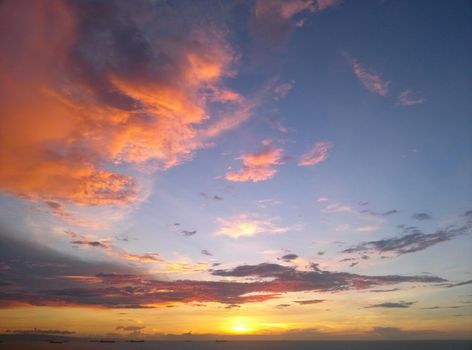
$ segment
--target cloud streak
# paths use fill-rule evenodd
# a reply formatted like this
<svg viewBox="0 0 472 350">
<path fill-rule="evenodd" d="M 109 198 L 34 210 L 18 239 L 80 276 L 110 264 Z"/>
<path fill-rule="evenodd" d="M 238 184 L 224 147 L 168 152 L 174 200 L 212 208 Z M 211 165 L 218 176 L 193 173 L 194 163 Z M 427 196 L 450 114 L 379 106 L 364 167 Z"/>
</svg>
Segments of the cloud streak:
<svg viewBox="0 0 472 350">
<path fill-rule="evenodd" d="M 383 79 L 380 74 L 377 73 L 366 68 L 362 65 L 355 59 L 348 54 L 345 53 L 344 55 L 348 62 L 351 66 L 355 75 L 366 89 L 371 92 L 384 97 L 388 95 L 389 91 L 389 86 L 390 82 Z"/>
<path fill-rule="evenodd" d="M 314 147 L 302 156 L 298 163 L 299 166 L 309 166 L 317 164 L 326 160 L 328 156 L 328 152 L 333 146 L 333 142 L 317 142 Z"/>
<path fill-rule="evenodd" d="M 222 218 L 217 220 L 219 227 L 215 235 L 220 235 L 227 236 L 232 238 L 249 237 L 264 233 L 271 234 L 277 234 L 289 232 L 291 230 L 296 230 L 297 226 L 280 226 L 277 222 L 277 218 L 267 218 L 243 213 L 226 219 Z"/>
<path fill-rule="evenodd" d="M 417 302 L 412 302 L 400 301 L 398 302 L 388 302 L 371 305 L 366 307 L 367 308 L 408 308 Z"/>
<path fill-rule="evenodd" d="M 398 97 L 397 102 L 399 105 L 408 106 L 419 104 L 426 102 L 426 98 L 417 97 L 414 95 L 411 89 L 408 89 L 401 92 Z"/>
<path fill-rule="evenodd" d="M 374 254 L 391 253 L 398 256 L 399 255 L 421 251 L 440 243 L 448 241 L 465 234 L 470 234 L 472 230 L 472 222 L 469 218 L 462 226 L 450 226 L 436 231 L 436 232 L 427 234 L 418 229 L 414 228 L 413 232 L 402 236 L 383 239 L 374 241 L 364 242 L 356 246 L 344 250 L 343 253 L 369 253 Z"/>
<path fill-rule="evenodd" d="M 231 269 L 223 269 L 209 270 L 213 280 L 159 280 L 141 272 L 136 268 L 120 264 L 99 262 L 89 263 L 63 255 L 32 243 L 23 242 L 0 236 L 0 262 L 11 266 L 14 261 L 14 268 L 2 272 L 2 280 L 8 283 L 0 289 L 0 304 L 3 308 L 29 305 L 44 306 L 81 306 L 107 308 L 146 308 L 164 306 L 176 303 L 215 302 L 229 305 L 259 302 L 277 298 L 286 293 L 303 291 L 310 292 L 339 292 L 351 290 L 360 290 L 403 283 L 423 284 L 447 282 L 443 279 L 433 276 L 402 276 L 398 275 L 376 276 L 360 275 L 343 272 L 335 272 L 323 271 L 316 267 L 302 271 L 294 267 L 265 263 L 254 265 L 241 265 Z M 225 277 L 224 281 L 215 281 L 213 277 Z"/>
</svg>

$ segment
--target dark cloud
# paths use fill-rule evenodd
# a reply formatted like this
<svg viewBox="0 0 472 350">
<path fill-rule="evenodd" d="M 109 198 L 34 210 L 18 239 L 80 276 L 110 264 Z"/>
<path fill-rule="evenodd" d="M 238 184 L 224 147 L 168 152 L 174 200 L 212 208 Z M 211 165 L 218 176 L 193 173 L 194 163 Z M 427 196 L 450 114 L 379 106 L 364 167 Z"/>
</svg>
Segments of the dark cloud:
<svg viewBox="0 0 472 350">
<path fill-rule="evenodd" d="M 234 277 L 246 277 L 250 276 L 267 277 L 285 277 L 292 274 L 296 272 L 294 268 L 277 264 L 269 263 L 263 263 L 256 265 L 241 265 L 231 270 L 215 270 L 211 271 L 213 275 L 227 277 L 227 276 Z"/>
<path fill-rule="evenodd" d="M 145 328 L 147 327 L 141 326 L 118 326 L 114 329 L 118 330 L 129 331 L 135 331 L 140 330 Z"/>
<path fill-rule="evenodd" d="M 372 290 L 369 292 L 380 293 L 391 292 L 401 290 L 398 288 L 394 288 L 390 289 L 386 289 Z"/>
<path fill-rule="evenodd" d="M 201 249 L 201 254 L 209 256 L 213 256 L 214 255 L 207 250 L 203 249 L 202 251 Z"/>
<path fill-rule="evenodd" d="M 215 200 L 216 201 L 220 201 L 224 199 L 224 198 L 220 196 L 215 194 L 216 195 L 211 195 L 207 193 L 203 192 L 201 192 L 200 195 L 201 196 L 207 199 Z"/>
<path fill-rule="evenodd" d="M 418 284 L 447 282 L 443 278 L 432 276 L 402 276 L 398 275 L 376 276 L 359 275 L 342 272 L 323 271 L 316 265 L 311 265 L 311 270 L 301 271 L 293 267 L 264 263 L 256 265 L 243 265 L 230 269 L 209 270 L 213 276 L 230 277 L 251 277 L 250 281 L 160 280 L 142 273 L 138 269 L 131 266 L 101 262 L 85 262 L 75 258 L 61 254 L 35 243 L 25 242 L 0 234 L 0 262 L 12 267 L 2 272 L 2 279 L 6 284 L 0 288 L 0 306 L 5 307 L 12 307 L 24 305 L 61 306 L 69 305 L 114 308 L 146 308 L 170 305 L 176 303 L 196 303 L 215 302 L 232 305 L 263 301 L 278 298 L 285 293 L 302 291 L 311 292 L 339 292 L 349 290 L 360 290 L 406 282 Z"/>
<path fill-rule="evenodd" d="M 276 305 L 276 308 L 283 309 L 281 308 L 286 308 L 292 306 L 289 304 L 280 304 Z"/>
<path fill-rule="evenodd" d="M 74 331 L 63 330 L 51 329 L 52 330 L 45 329 L 45 330 L 34 328 L 35 329 L 30 329 L 10 330 L 6 330 L 7 333 L 22 334 L 38 334 L 65 335 L 69 335 L 77 333 Z"/>
<path fill-rule="evenodd" d="M 422 221 L 423 220 L 428 220 L 432 219 L 432 216 L 430 214 L 426 213 L 416 213 L 412 215 L 412 217 L 413 219 Z"/>
<path fill-rule="evenodd" d="M 314 299 L 310 300 L 306 300 L 294 301 L 297 303 L 301 305 L 305 305 L 316 304 L 321 303 L 325 301 L 324 299 Z"/>
<path fill-rule="evenodd" d="M 294 254 L 287 254 L 279 258 L 278 259 L 278 260 L 282 260 L 286 262 L 289 262 L 293 260 L 298 258 L 298 255 Z"/>
<path fill-rule="evenodd" d="M 430 307 L 424 307 L 420 309 L 426 310 L 430 310 L 445 309 L 457 309 L 461 307 L 459 306 L 434 306 Z"/>
<path fill-rule="evenodd" d="M 107 248 L 109 247 L 109 244 L 103 242 L 97 241 L 81 240 L 77 240 L 75 241 L 71 241 L 71 244 L 78 245 L 86 245 L 94 247 Z"/>
<path fill-rule="evenodd" d="M 442 332 L 435 330 L 405 330 L 400 328 L 394 327 L 382 327 L 374 327 L 370 333 L 383 339 L 401 340 L 414 339 L 434 339 L 443 338 L 444 334 Z"/>
<path fill-rule="evenodd" d="M 400 301 L 398 302 L 388 302 L 366 306 L 366 308 L 408 308 L 417 302 L 412 302 Z"/>
<path fill-rule="evenodd" d="M 462 235 L 471 233 L 472 229 L 472 221 L 469 220 L 461 226 L 450 226 L 429 234 L 424 233 L 415 227 L 402 227 L 405 232 L 412 232 L 400 237 L 395 237 L 374 241 L 364 242 L 356 246 L 343 250 L 342 253 L 363 253 L 367 254 L 376 253 L 392 253 L 399 255 L 420 251 L 442 242 L 448 241 Z"/>
<path fill-rule="evenodd" d="M 363 209 L 365 210 L 361 210 L 360 213 L 367 214 L 378 217 L 384 217 L 398 213 L 399 211 L 396 209 L 389 210 L 384 212 L 378 212 L 367 209 Z"/>
<path fill-rule="evenodd" d="M 183 235 L 187 237 L 195 235 L 197 232 L 197 230 L 182 230 L 181 232 Z"/>
<path fill-rule="evenodd" d="M 272 278 L 274 279 L 268 283 L 272 291 L 280 291 L 280 288 L 286 291 L 301 291 L 305 290 L 320 291 L 339 291 L 357 289 L 366 289 L 377 286 L 394 284 L 403 282 L 420 283 L 431 283 L 444 282 L 445 280 L 441 278 L 430 276 L 402 276 L 398 275 L 376 276 L 369 276 L 354 274 L 343 272 L 332 272 L 320 270 L 317 266 L 312 266 L 312 271 L 300 271 L 293 267 L 283 266 L 276 264 L 266 263 L 262 263 L 257 265 L 242 265 L 230 270 L 213 270 L 212 274 L 217 276 L 232 277 L 249 277 Z"/>
<path fill-rule="evenodd" d="M 455 283 L 449 284 L 445 286 L 449 288 L 455 287 L 462 286 L 470 284 L 472 284 L 472 280 L 468 280 L 466 281 Z"/>
</svg>

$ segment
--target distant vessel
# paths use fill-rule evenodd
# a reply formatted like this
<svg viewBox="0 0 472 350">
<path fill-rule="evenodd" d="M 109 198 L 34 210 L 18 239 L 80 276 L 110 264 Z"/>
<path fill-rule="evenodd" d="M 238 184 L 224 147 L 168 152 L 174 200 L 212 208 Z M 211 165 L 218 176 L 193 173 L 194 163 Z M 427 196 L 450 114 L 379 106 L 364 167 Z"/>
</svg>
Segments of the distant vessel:
<svg viewBox="0 0 472 350">
<path fill-rule="evenodd" d="M 60 344 L 69 342 L 66 340 L 49 340 L 49 343 L 56 344 Z"/>
<path fill-rule="evenodd" d="M 227 340 L 215 340 L 215 342 L 227 342 Z"/>
<path fill-rule="evenodd" d="M 125 342 L 134 343 L 142 343 L 145 341 L 143 340 L 128 340 Z"/>
</svg>

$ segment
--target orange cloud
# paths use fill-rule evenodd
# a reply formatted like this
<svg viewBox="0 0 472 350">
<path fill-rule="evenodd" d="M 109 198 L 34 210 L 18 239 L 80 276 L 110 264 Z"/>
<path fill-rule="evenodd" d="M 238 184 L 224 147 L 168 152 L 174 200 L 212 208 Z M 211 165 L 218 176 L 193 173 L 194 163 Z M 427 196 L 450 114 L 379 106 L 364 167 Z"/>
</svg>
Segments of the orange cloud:
<svg viewBox="0 0 472 350">
<path fill-rule="evenodd" d="M 329 142 L 317 142 L 312 149 L 303 155 L 298 163 L 299 166 L 308 166 L 317 164 L 327 159 L 329 149 L 333 147 L 333 143 Z"/>
<path fill-rule="evenodd" d="M 225 177 L 227 180 L 239 182 L 245 182 L 249 181 L 256 182 L 267 180 L 271 178 L 277 173 L 277 169 L 275 169 L 275 165 L 282 164 L 283 150 L 280 148 L 274 148 L 267 144 L 264 149 L 258 153 L 248 154 L 244 154 L 236 159 L 242 160 L 244 166 L 238 171 L 228 171 Z"/>
<path fill-rule="evenodd" d="M 197 20 L 190 33 L 179 24 L 179 17 L 170 25 L 169 18 L 164 18 L 169 37 L 160 35 L 163 19 L 160 11 L 144 12 L 146 7 L 135 6 L 128 15 L 134 20 L 115 20 L 125 12 L 119 6 L 102 6 L 106 14 L 92 21 L 94 7 L 86 3 L 67 3 L 58 1 L 26 3 L 15 1 L 3 1 L 0 6 L 0 20 L 3 29 L 0 34 L 1 61 L 0 70 L 0 190 L 25 198 L 83 205 L 117 205 L 133 203 L 143 197 L 143 187 L 128 172 L 131 165 L 151 165 L 153 169 L 166 169 L 190 159 L 195 151 L 209 144 L 209 139 L 240 124 L 249 118 L 254 107 L 237 93 L 223 86 L 222 78 L 234 75 L 235 54 L 226 41 L 222 29 L 209 26 L 201 29 Z M 149 26 L 148 19 L 153 19 L 153 26 Z M 134 33 L 130 37 L 119 33 Z"/>
</svg>

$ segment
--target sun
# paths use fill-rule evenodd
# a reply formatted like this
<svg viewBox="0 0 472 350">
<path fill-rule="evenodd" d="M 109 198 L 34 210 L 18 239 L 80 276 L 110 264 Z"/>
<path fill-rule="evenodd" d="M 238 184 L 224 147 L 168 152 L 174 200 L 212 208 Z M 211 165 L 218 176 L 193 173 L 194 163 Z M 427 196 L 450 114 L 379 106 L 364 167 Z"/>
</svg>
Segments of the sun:
<svg viewBox="0 0 472 350">
<path fill-rule="evenodd" d="M 251 333 L 255 331 L 257 327 L 256 326 L 252 321 L 245 318 L 236 318 L 229 323 L 228 327 L 228 331 L 232 333 L 239 334 L 246 334 Z"/>
</svg>

